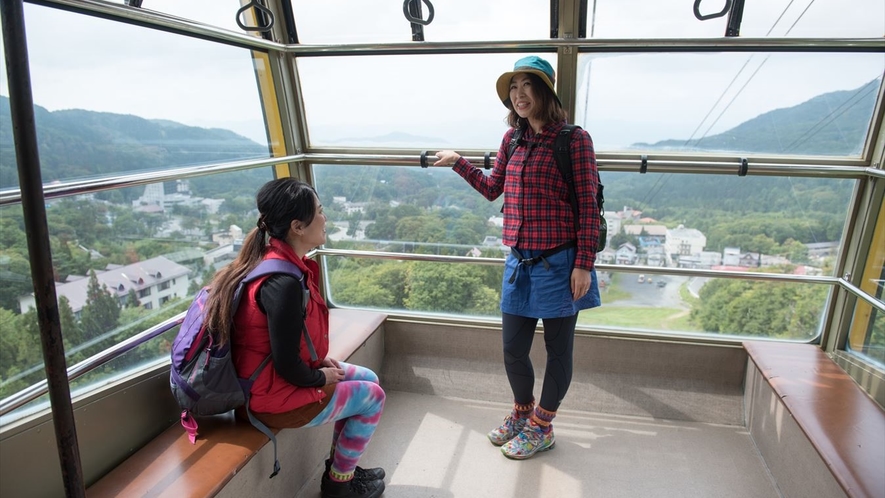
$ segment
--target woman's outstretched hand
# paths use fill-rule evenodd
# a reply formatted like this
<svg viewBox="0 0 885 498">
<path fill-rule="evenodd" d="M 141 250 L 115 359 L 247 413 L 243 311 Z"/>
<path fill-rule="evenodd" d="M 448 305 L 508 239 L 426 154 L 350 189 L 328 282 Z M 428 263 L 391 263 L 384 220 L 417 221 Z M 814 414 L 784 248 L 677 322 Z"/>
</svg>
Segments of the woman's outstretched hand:
<svg viewBox="0 0 885 498">
<path fill-rule="evenodd" d="M 437 166 L 450 166 L 454 164 L 461 156 L 456 152 L 449 150 L 444 150 L 436 153 L 438 160 L 432 165 Z"/>
</svg>

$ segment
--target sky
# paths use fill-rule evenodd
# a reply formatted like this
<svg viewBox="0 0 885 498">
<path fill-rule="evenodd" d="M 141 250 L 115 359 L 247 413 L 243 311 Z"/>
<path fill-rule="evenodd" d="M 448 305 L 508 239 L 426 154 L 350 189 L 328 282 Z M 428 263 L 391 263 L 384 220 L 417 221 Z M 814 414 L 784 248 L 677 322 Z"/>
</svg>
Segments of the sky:
<svg viewBox="0 0 885 498">
<path fill-rule="evenodd" d="M 34 102 L 50 110 L 77 108 L 177 121 L 192 126 L 226 128 L 264 144 L 265 136 L 250 54 L 245 50 L 24 4 Z M 766 111 L 796 105 L 824 92 L 857 88 L 885 71 L 885 54 L 743 54 L 581 55 L 576 120 L 591 132 L 599 150 L 614 149 L 634 143 L 719 133 Z M 422 55 L 393 57 L 303 58 L 297 63 L 305 97 L 312 144 L 335 145 L 344 137 L 350 144 L 391 133 L 407 133 L 423 145 L 495 149 L 504 130 L 505 111 L 493 89 L 497 76 L 510 69 L 518 54 Z M 885 3 L 881 0 L 746 0 L 741 35 L 748 37 L 778 36 L 879 38 L 885 36 Z M 427 41 L 537 40 L 549 37 L 549 0 L 449 0 L 435 3 L 435 19 L 424 29 Z M 398 2 L 387 0 L 293 0 L 293 7 L 302 44 L 334 43 L 410 42 L 411 30 Z M 589 38 L 722 37 L 726 18 L 700 22 L 693 17 L 692 0 L 590 0 Z M 240 4 L 234 0 L 144 0 L 143 7 L 238 31 L 233 17 Z M 702 0 L 702 13 L 721 10 L 723 0 Z M 5 78 L 0 81 L 0 94 L 9 95 Z M 556 54 L 545 55 L 555 65 Z"/>
</svg>

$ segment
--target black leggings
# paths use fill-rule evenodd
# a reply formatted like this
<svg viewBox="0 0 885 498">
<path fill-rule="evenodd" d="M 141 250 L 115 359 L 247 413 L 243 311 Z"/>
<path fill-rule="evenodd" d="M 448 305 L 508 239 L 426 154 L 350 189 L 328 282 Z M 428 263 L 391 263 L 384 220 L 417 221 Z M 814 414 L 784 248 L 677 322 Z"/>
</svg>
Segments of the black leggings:
<svg viewBox="0 0 885 498">
<path fill-rule="evenodd" d="M 573 356 L 574 334 L 578 314 L 568 317 L 543 319 L 544 331 L 547 359 L 541 398 L 539 406 L 548 411 L 556 411 L 564 398 L 571 382 L 573 367 Z M 528 404 L 534 400 L 533 389 L 535 378 L 533 366 L 529 355 L 538 319 L 503 313 L 503 348 L 506 372 L 514 395 L 514 401 L 519 404 Z"/>
</svg>

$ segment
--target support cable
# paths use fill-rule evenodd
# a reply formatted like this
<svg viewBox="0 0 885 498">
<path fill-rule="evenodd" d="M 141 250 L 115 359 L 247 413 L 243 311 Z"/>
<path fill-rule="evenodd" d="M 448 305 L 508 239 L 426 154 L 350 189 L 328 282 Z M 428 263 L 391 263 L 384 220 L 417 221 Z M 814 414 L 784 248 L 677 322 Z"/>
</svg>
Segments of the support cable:
<svg viewBox="0 0 885 498">
<path fill-rule="evenodd" d="M 687 146 L 704 123 L 709 117 L 747 66 L 754 56 L 752 54 L 745 62 L 702 120 L 692 134 L 682 146 Z M 741 87 L 699 139 L 695 142 L 695 146 L 699 145 L 715 125 L 768 60 L 770 54 L 762 62 L 748 79 Z M 663 175 L 649 190 L 639 205 L 643 205 L 646 201 L 651 202 L 660 190 L 666 185 Z M 778 17 L 766 34 L 766 37 L 770 35 L 795 0 L 791 0 Z M 788 35 L 808 10 L 815 0 L 811 0 L 796 20 L 785 33 L 784 36 Z"/>
</svg>

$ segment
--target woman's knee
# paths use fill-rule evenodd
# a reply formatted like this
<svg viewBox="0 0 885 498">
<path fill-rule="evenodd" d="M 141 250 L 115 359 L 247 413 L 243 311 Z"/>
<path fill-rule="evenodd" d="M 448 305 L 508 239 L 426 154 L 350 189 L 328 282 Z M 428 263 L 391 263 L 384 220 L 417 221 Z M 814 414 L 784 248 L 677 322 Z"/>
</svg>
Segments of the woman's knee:
<svg viewBox="0 0 885 498">
<path fill-rule="evenodd" d="M 371 369 L 362 366 L 343 363 L 346 375 L 346 380 L 361 380 L 378 384 L 380 381 L 378 375 Z"/>
<path fill-rule="evenodd" d="M 383 404 L 386 399 L 386 393 L 382 387 L 377 383 L 370 383 L 369 388 L 372 398 L 379 400 Z"/>
</svg>

